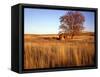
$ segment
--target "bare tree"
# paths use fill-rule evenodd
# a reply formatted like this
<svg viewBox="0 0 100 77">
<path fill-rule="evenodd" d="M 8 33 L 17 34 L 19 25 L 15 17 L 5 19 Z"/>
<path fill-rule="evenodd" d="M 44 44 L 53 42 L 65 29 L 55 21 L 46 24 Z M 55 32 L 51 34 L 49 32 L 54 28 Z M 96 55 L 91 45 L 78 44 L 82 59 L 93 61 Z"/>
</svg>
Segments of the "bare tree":
<svg viewBox="0 0 100 77">
<path fill-rule="evenodd" d="M 81 32 L 84 28 L 83 24 L 85 20 L 85 18 L 82 13 L 81 13 L 77 11 L 70 11 L 68 12 L 64 15 L 60 17 L 60 19 L 61 25 L 59 26 L 60 30 L 60 33 L 70 34 L 71 38 L 72 39 L 74 35 L 75 35 Z"/>
</svg>

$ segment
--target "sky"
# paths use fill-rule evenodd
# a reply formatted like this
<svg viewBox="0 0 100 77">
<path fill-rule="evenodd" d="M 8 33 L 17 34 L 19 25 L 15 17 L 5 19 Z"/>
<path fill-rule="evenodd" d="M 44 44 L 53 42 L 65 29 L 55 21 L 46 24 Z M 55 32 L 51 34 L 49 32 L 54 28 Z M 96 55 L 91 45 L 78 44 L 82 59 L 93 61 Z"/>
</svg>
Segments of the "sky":
<svg viewBox="0 0 100 77">
<path fill-rule="evenodd" d="M 33 8 L 35 9 L 31 8 L 24 8 L 24 34 L 57 34 L 59 32 L 60 20 L 59 18 L 65 14 L 65 13 L 69 11 L 70 10 L 60 10 L 46 9 L 37 9 Z M 85 16 L 84 28 L 85 26 L 85 31 L 95 32 L 94 31 L 94 25 L 95 27 L 94 20 L 94 12 L 83 11 L 79 11 Z"/>
</svg>

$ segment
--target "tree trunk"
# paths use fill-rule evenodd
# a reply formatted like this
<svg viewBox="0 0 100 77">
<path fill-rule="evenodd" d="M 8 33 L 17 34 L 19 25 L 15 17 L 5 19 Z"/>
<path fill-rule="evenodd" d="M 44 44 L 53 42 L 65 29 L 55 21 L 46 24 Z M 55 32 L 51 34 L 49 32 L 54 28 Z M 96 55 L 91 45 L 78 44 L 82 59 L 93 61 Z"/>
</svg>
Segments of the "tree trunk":
<svg viewBox="0 0 100 77">
<path fill-rule="evenodd" d="M 74 32 L 71 36 L 71 38 L 72 40 L 74 36 Z"/>
</svg>

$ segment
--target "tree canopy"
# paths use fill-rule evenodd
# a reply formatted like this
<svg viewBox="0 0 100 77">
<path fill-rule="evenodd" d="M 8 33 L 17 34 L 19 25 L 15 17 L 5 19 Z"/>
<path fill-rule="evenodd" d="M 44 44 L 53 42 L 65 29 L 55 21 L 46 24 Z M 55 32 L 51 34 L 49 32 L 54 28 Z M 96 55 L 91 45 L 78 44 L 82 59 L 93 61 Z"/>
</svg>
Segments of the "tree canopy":
<svg viewBox="0 0 100 77">
<path fill-rule="evenodd" d="M 81 12 L 77 11 L 70 11 L 66 13 L 64 13 L 66 14 L 60 17 L 60 21 L 61 25 L 59 27 L 61 31 L 59 32 L 62 33 L 68 33 L 72 36 L 70 37 L 73 38 L 73 36 L 77 34 L 83 30 L 84 28 L 83 23 L 84 25 L 85 18 Z"/>
</svg>

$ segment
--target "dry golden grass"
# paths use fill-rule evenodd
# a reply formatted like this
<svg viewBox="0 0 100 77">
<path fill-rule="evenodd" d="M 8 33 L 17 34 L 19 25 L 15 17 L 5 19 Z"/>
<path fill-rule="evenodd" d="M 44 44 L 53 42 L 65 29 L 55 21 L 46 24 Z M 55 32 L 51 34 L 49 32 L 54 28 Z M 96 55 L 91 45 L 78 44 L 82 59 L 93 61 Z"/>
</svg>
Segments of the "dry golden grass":
<svg viewBox="0 0 100 77">
<path fill-rule="evenodd" d="M 74 39 L 69 39 L 65 41 L 66 40 L 60 40 L 56 39 L 59 37 L 56 35 L 25 35 L 24 40 L 25 41 L 24 46 L 24 69 L 30 69 L 47 68 L 64 67 L 81 66 L 90 66 L 94 64 L 94 50 L 95 52 L 94 45 L 94 35 L 90 36 L 89 35 L 75 36 Z"/>
</svg>

